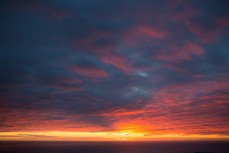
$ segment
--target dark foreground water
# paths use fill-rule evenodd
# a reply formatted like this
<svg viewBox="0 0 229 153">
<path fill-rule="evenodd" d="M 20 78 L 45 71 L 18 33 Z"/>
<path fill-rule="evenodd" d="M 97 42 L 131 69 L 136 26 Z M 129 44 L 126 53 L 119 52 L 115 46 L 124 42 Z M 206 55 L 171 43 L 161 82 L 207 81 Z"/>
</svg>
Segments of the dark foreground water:
<svg viewBox="0 0 229 153">
<path fill-rule="evenodd" d="M 229 153 L 229 142 L 0 142 L 0 153 L 206 153 Z"/>
</svg>

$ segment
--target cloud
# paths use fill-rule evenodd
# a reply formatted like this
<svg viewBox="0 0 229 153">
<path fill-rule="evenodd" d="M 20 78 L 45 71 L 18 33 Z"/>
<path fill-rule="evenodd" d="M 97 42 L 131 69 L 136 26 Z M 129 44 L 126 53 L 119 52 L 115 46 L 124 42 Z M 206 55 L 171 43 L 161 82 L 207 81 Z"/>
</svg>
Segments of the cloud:
<svg viewBox="0 0 229 153">
<path fill-rule="evenodd" d="M 158 112 L 153 114 L 153 116 L 159 116 L 155 118 L 156 122 L 160 122 L 160 118 L 163 118 L 163 120 L 167 120 L 167 124 L 171 124 L 165 127 L 170 128 L 174 128 L 183 132 L 191 134 L 196 133 L 202 132 L 207 129 L 213 133 L 217 134 L 222 132 L 220 131 L 229 132 L 220 125 L 224 124 L 224 120 L 228 117 L 225 116 L 226 110 L 224 106 L 227 102 L 228 96 L 226 96 L 224 92 L 221 92 L 226 90 L 226 82 L 209 81 L 207 82 L 192 83 L 184 85 L 178 85 L 169 86 L 165 88 L 160 90 L 154 94 L 148 106 L 146 106 L 147 110 L 157 110 Z M 185 127 L 190 130 L 185 130 L 184 126 Z M 145 116 L 147 117 L 147 113 Z M 211 94 L 214 93 L 214 95 Z"/>
<path fill-rule="evenodd" d="M 192 56 L 202 56 L 204 54 L 204 50 L 197 44 L 192 42 L 188 42 L 183 45 L 180 46 L 176 45 L 173 44 L 164 50 L 159 51 L 158 56 L 157 54 L 154 58 L 161 60 L 169 61 L 184 60 L 191 60 L 192 58 Z"/>
<path fill-rule="evenodd" d="M 139 26 L 139 31 L 143 33 L 145 35 L 153 38 L 160 39 L 165 39 L 165 38 L 167 35 L 167 33 L 162 31 L 160 31 L 153 27 L 142 25 Z"/>
<path fill-rule="evenodd" d="M 127 45 L 132 46 L 137 46 L 145 43 L 146 42 L 151 42 L 155 40 L 164 40 L 168 35 L 167 29 L 163 29 L 163 30 L 157 27 L 151 26 L 153 25 L 140 24 L 138 25 L 137 25 L 132 28 L 125 33 L 124 32 L 123 40 Z"/>
<path fill-rule="evenodd" d="M 229 66 L 228 41 L 228 13 L 225 2 L 210 1 L 207 6 L 205 1 L 149 1 L 145 0 L 109 1 L 96 0 L 92 1 L 79 0 L 75 1 L 36 1 L 32 2 L 24 0 L 19 2 L 14 1 L 2 1 L 1 9 L 0 48 L 0 131 L 90 131 L 95 132 L 99 131 L 112 132 L 116 131 L 139 132 L 146 135 L 169 134 L 211 134 L 228 135 L 228 108 L 227 104 L 228 98 L 228 70 Z"/>
<path fill-rule="evenodd" d="M 117 68 L 121 70 L 123 72 L 127 74 L 129 74 L 132 70 L 133 72 L 133 68 L 130 63 L 125 57 L 117 55 L 115 55 L 111 53 L 109 53 L 105 54 L 107 53 L 103 54 L 102 53 L 101 57 L 100 57 L 103 62 L 107 64 L 112 65 Z"/>
<path fill-rule="evenodd" d="M 71 69 L 73 70 L 73 71 L 84 76 L 88 77 L 103 78 L 107 77 L 108 76 L 107 72 L 104 71 L 96 68 L 89 68 L 91 67 L 87 68 L 83 68 L 75 67 Z"/>
</svg>

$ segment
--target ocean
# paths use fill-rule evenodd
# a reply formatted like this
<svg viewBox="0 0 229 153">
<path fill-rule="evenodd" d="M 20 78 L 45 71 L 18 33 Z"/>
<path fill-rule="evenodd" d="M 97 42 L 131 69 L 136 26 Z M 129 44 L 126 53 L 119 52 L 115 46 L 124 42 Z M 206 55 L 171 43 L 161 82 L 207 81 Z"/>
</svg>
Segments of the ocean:
<svg viewBox="0 0 229 153">
<path fill-rule="evenodd" d="M 128 141 L 112 142 L 77 142 L 55 141 L 57 142 L 51 141 L 24 141 L 22 142 L 0 142 L 0 153 L 229 153 L 229 141 L 225 142 L 215 142 L 211 141 L 205 142 L 201 141 L 189 142 L 185 141 L 183 142 L 179 141 L 173 142 L 167 142 L 163 141 L 159 142 L 132 142 Z"/>
</svg>

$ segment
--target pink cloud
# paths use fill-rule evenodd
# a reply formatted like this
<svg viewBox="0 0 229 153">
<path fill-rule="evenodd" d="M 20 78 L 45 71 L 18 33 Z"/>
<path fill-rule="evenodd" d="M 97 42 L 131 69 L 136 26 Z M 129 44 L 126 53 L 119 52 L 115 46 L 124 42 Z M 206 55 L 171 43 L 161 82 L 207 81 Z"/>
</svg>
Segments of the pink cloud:
<svg viewBox="0 0 229 153">
<path fill-rule="evenodd" d="M 186 101 L 186 103 L 191 103 L 193 102 L 193 98 L 195 99 L 199 94 L 204 95 L 206 94 L 215 92 L 219 90 L 226 89 L 227 89 L 227 85 L 228 81 L 199 81 L 199 82 L 183 84 L 184 85 L 173 85 L 163 88 L 154 96 L 154 100 L 159 101 L 163 101 L 165 105 L 169 104 L 169 102 L 174 102 L 170 104 L 174 104 L 177 105 L 181 104 L 179 103 L 180 101 L 183 105 Z M 168 101 L 168 103 L 165 102 Z"/>
<path fill-rule="evenodd" d="M 146 106 L 145 110 L 158 110 L 158 113 L 154 111 L 154 114 L 145 114 L 146 119 L 152 115 L 158 117 L 150 121 L 157 120 L 153 122 L 161 122 L 159 117 L 163 115 L 163 124 L 170 124 L 168 129 L 176 129 L 183 133 L 195 134 L 202 133 L 206 130 L 211 133 L 222 133 L 220 132 L 228 133 L 229 131 L 225 129 L 222 125 L 226 125 L 222 119 L 225 117 L 220 114 L 226 111 L 224 106 L 228 103 L 227 100 L 229 97 L 225 94 L 220 94 L 216 91 L 226 90 L 227 88 L 228 81 L 199 81 L 201 82 L 182 84 L 184 85 L 173 85 L 167 86 L 159 90 L 153 94 L 152 98 Z M 212 126 L 204 126 L 204 124 L 212 124 Z M 212 116 L 208 119 L 208 115 Z"/>
<path fill-rule="evenodd" d="M 167 33 L 167 32 L 161 30 L 157 30 L 159 29 L 152 26 L 142 25 L 141 25 L 137 28 L 139 28 L 138 30 L 143 34 L 152 38 L 159 39 L 165 39 L 168 34 Z"/>
<path fill-rule="evenodd" d="M 217 19 L 216 20 L 216 24 L 223 28 L 229 27 L 229 21 L 228 17 L 222 17 Z"/>
<path fill-rule="evenodd" d="M 15 109 L 0 108 L 1 117 L 0 118 L 2 122 L 0 127 L 0 131 L 2 132 L 13 131 L 34 131 L 35 128 L 37 132 L 38 131 L 79 131 L 77 132 L 83 131 L 104 130 L 104 128 L 98 125 L 91 124 L 83 121 L 81 119 L 82 116 L 78 115 L 68 115 L 68 117 L 66 117 L 64 113 L 59 110 L 55 110 L 43 109 L 30 109 L 24 110 L 26 109 L 13 108 Z"/>
<path fill-rule="evenodd" d="M 168 16 L 171 16 L 171 20 L 175 23 L 183 24 L 187 29 L 191 32 L 203 43 L 212 43 L 216 41 L 223 32 L 224 28 L 229 26 L 228 25 L 228 21 L 227 17 L 223 17 L 225 18 L 215 16 L 214 19 L 211 20 L 207 26 L 205 25 L 201 25 L 201 21 L 200 23 L 194 20 L 196 16 L 201 17 L 205 16 L 203 11 L 199 9 L 194 7 L 190 1 L 174 0 L 176 1 L 167 1 L 168 12 L 169 12 Z M 178 7 L 184 9 L 177 10 Z"/>
<path fill-rule="evenodd" d="M 220 31 L 219 31 L 214 28 L 208 28 L 207 30 L 205 26 L 204 28 L 199 25 L 198 24 L 189 22 L 188 25 L 188 27 L 192 33 L 193 32 L 201 41 L 201 42 L 206 43 L 211 43 L 217 40 L 218 37 L 220 33 Z"/>
<path fill-rule="evenodd" d="M 71 68 L 74 72 L 87 77 L 91 77 L 94 78 L 92 77 L 99 78 L 105 78 L 109 75 L 108 74 L 106 71 L 96 68 L 89 67 L 83 68 L 78 67 L 75 67 Z"/>
<path fill-rule="evenodd" d="M 139 45 L 147 41 L 155 40 L 163 40 L 168 36 L 168 32 L 164 29 L 162 31 L 162 29 L 155 26 L 144 24 L 140 24 L 136 26 L 129 30 L 125 33 L 124 32 L 123 41 L 126 43 L 131 46 L 134 46 Z"/>
<path fill-rule="evenodd" d="M 51 86 L 56 88 L 54 89 L 58 90 L 50 95 L 52 95 L 53 97 L 52 98 L 56 97 L 54 96 L 53 96 L 53 95 L 63 92 L 70 91 L 70 92 L 74 91 L 78 92 L 76 91 L 81 91 L 83 90 L 80 85 L 84 82 L 83 81 L 79 79 L 75 78 L 74 79 L 72 78 L 65 78 L 57 80 L 58 84 L 54 85 Z"/>
<path fill-rule="evenodd" d="M 194 33 L 200 40 L 203 43 L 212 43 L 217 41 L 219 37 L 223 32 L 226 27 L 229 27 L 229 20 L 225 18 L 219 18 L 215 20 L 214 21 L 211 26 L 207 27 L 206 26 L 204 27 L 196 23 L 188 21 L 187 19 L 186 24 L 190 31 Z"/>
<path fill-rule="evenodd" d="M 97 44 L 97 41 L 108 39 L 112 39 L 110 38 L 114 37 L 113 33 L 107 31 L 99 30 L 96 29 L 96 30 L 91 31 L 88 36 L 87 36 L 83 38 L 74 38 L 71 43 L 72 48 L 75 49 L 79 49 L 84 50 L 91 53 L 96 54 L 100 54 L 98 55 L 108 52 L 112 52 L 116 46 L 114 45 L 117 45 L 113 43 L 109 44 L 103 44 L 102 48 L 101 46 Z"/>
<path fill-rule="evenodd" d="M 197 56 L 201 57 L 204 53 L 204 51 L 200 45 L 196 43 L 192 42 L 186 42 L 183 46 L 179 46 L 174 44 L 170 44 L 165 50 L 160 50 L 156 56 L 153 57 L 160 60 L 171 61 L 175 61 L 180 59 L 185 60 L 191 60 L 192 58 L 192 56 Z"/>
<path fill-rule="evenodd" d="M 102 54 L 100 57 L 103 62 L 107 64 L 112 65 L 117 68 L 121 70 L 122 71 L 127 74 L 131 72 L 133 69 L 133 68 L 130 63 L 125 57 L 113 54 L 114 53 L 104 53 L 106 54 Z"/>
</svg>

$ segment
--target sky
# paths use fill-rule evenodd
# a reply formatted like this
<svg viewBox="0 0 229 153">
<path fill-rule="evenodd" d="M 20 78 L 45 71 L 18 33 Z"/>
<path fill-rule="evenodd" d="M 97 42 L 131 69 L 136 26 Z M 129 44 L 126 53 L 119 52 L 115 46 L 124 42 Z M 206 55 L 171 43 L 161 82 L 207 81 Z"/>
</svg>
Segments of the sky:
<svg viewBox="0 0 229 153">
<path fill-rule="evenodd" d="M 188 139 L 224 139 L 229 140 L 229 25 L 229 2 L 225 0 L 19 0 L 1 0 L 0 9 L 0 140 L 123 140 Z"/>
</svg>

